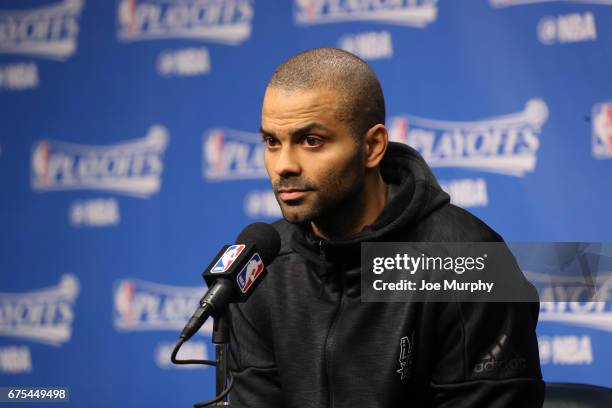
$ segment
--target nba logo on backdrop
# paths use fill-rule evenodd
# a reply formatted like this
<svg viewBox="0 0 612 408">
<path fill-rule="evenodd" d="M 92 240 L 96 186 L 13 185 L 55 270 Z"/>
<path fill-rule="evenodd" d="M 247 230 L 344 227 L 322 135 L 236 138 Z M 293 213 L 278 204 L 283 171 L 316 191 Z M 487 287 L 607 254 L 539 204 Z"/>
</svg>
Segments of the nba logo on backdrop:
<svg viewBox="0 0 612 408">
<path fill-rule="evenodd" d="M 561 2 L 563 1 L 567 2 L 582 3 L 605 4 L 612 5 L 612 0 L 489 0 L 491 6 L 500 8 L 504 7 L 526 5 L 536 3 L 547 3 L 553 1 Z"/>
<path fill-rule="evenodd" d="M 254 13 L 252 0 L 222 0 L 210 1 L 188 0 L 120 0 L 118 7 L 118 37 L 124 41 L 156 40 L 176 38 L 218 42 L 232 44 L 238 44 L 248 39 L 251 34 L 253 17 Z"/>
<path fill-rule="evenodd" d="M 59 346 L 69 341 L 72 335 L 72 327 L 75 314 L 75 303 L 80 290 L 79 279 L 74 275 L 68 274 L 62 276 L 59 283 L 55 286 L 18 293 L 0 293 L 0 336 L 19 338 Z"/>
<path fill-rule="evenodd" d="M 245 248 L 245 245 L 233 245 L 229 247 L 211 270 L 212 273 L 221 273 L 226 272 Z"/>
<path fill-rule="evenodd" d="M 264 148 L 260 134 L 227 129 L 216 128 L 205 132 L 202 145 L 203 171 L 204 179 L 212 181 L 255 179 L 263 179 L 268 176 L 263 162 Z"/>
<path fill-rule="evenodd" d="M 19 54 L 59 60 L 65 60 L 76 52 L 77 44 L 77 38 L 79 31 L 79 20 L 84 4 L 84 0 L 66 0 L 50 5 L 41 6 L 34 8 L 19 10 L 0 10 L 0 53 Z"/>
<path fill-rule="evenodd" d="M 600 159 L 612 158 L 612 102 L 596 104 L 593 108 L 592 117 L 592 152 L 594 157 Z"/>
<path fill-rule="evenodd" d="M 160 283 L 131 279 L 124 279 L 117 282 L 114 287 L 113 294 L 114 301 L 113 322 L 116 330 L 124 332 L 159 330 L 164 331 L 179 331 L 189 319 L 199 302 L 203 289 L 199 287 L 186 287 L 158 284 Z M 212 328 L 210 323 L 203 328 L 202 333 L 210 333 Z"/>
<path fill-rule="evenodd" d="M 538 336 L 538 342 L 541 364 L 566 365 L 589 365 L 593 363 L 594 359 L 591 336 L 563 335 L 565 336 Z"/>
<path fill-rule="evenodd" d="M 534 98 L 527 101 L 522 111 L 470 122 L 457 122 L 431 119 L 405 115 L 392 118 L 389 133 L 392 140 L 408 144 L 420 152 L 429 165 L 433 168 L 441 167 L 462 168 L 519 177 L 523 177 L 529 172 L 533 172 L 536 165 L 542 127 L 548 119 L 548 105 L 541 99 Z"/>
<path fill-rule="evenodd" d="M 294 18 L 296 23 L 300 25 L 307 25 L 356 21 L 378 22 L 419 28 L 423 28 L 437 19 L 437 0 L 407 0 L 385 1 L 350 1 L 328 0 L 295 0 L 294 7 Z"/>
<path fill-rule="evenodd" d="M 32 151 L 31 172 L 31 186 L 34 191 L 41 192 L 75 190 L 100 190 L 141 197 L 147 197 L 158 192 L 161 187 L 161 176 L 163 169 L 163 155 L 169 140 L 168 132 L 163 126 L 153 125 L 145 137 L 110 145 L 99 146 L 89 145 L 80 145 L 56 141 L 43 140 L 35 143 Z"/>
</svg>

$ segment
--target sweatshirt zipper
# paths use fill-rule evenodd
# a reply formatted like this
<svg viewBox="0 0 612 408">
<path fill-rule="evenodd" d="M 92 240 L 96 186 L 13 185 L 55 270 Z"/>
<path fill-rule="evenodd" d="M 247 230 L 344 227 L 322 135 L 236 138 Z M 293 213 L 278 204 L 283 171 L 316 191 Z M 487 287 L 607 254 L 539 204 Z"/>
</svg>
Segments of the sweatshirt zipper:
<svg viewBox="0 0 612 408">
<path fill-rule="evenodd" d="M 337 307 L 334 312 L 327 334 L 324 344 L 324 364 L 327 382 L 329 397 L 329 407 L 333 408 L 334 402 L 331 373 L 332 367 L 332 348 L 333 344 L 332 340 L 337 321 L 338 321 L 343 304 L 344 297 L 343 294 L 344 289 L 343 285 L 340 285 L 339 302 Z M 326 261 L 325 246 L 324 241 L 319 241 L 320 258 L 322 263 Z"/>
</svg>

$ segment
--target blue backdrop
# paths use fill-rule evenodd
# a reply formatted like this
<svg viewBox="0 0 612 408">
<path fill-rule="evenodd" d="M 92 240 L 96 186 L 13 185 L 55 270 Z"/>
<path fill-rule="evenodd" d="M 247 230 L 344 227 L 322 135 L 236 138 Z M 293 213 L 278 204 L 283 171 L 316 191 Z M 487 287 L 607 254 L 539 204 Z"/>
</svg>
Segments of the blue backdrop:
<svg viewBox="0 0 612 408">
<path fill-rule="evenodd" d="M 392 138 L 418 147 L 455 203 L 475 213 L 510 241 L 611 241 L 612 221 L 608 208 L 612 197 L 612 0 L 360 0 L 119 0 L 2 0 L 0 14 L 0 339 L 0 385 L 70 386 L 73 406 L 185 406 L 212 396 L 214 371 L 209 368 L 177 368 L 168 359 L 179 331 L 204 291 L 200 273 L 223 243 L 231 243 L 243 226 L 255 220 L 271 221 L 280 215 L 263 168 L 258 132 L 261 97 L 273 69 L 290 55 L 315 46 L 337 46 L 356 53 L 369 62 L 383 83 Z M 612 386 L 609 370 L 612 359 L 612 302 L 570 302 L 561 295 L 543 306 L 538 330 L 542 365 L 546 380 L 585 382 Z M 184 356 L 213 357 L 209 327 L 186 346 Z"/>
</svg>

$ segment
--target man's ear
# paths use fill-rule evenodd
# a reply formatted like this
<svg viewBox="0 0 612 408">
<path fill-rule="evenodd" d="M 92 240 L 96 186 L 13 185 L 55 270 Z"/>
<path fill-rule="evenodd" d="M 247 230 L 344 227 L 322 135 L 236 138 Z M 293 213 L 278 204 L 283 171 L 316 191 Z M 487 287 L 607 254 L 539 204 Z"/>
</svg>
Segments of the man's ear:
<svg viewBox="0 0 612 408">
<path fill-rule="evenodd" d="M 378 166 L 386 151 L 388 144 L 388 132 L 384 125 L 378 124 L 370 128 L 366 133 L 364 140 L 365 164 L 366 168 L 374 168 Z"/>
</svg>

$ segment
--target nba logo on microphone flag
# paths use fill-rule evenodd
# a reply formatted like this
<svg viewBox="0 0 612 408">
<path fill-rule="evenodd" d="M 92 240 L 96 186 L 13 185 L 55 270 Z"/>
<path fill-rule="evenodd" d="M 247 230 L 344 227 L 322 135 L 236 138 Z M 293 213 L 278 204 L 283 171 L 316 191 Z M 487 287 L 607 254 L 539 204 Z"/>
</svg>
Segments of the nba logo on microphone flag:
<svg viewBox="0 0 612 408">
<path fill-rule="evenodd" d="M 264 265 L 259 255 L 260 254 L 255 253 L 244 268 L 240 272 L 237 277 L 236 280 L 242 293 L 247 293 L 249 289 L 264 269 Z"/>
<path fill-rule="evenodd" d="M 226 272 L 245 248 L 245 245 L 231 245 L 225 252 L 222 256 L 217 262 L 211 269 L 211 273 L 221 273 Z"/>
</svg>

